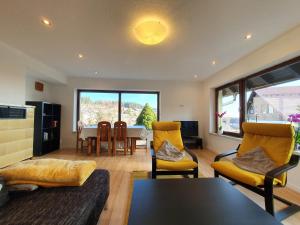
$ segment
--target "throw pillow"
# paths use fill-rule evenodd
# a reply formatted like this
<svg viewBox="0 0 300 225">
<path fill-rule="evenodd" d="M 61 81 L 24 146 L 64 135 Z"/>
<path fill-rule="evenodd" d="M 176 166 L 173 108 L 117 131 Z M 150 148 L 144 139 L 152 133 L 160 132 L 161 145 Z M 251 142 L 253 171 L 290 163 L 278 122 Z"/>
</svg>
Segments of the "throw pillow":
<svg viewBox="0 0 300 225">
<path fill-rule="evenodd" d="M 264 175 L 268 172 L 276 168 L 277 167 L 274 161 L 267 155 L 262 147 L 257 147 L 253 149 L 242 155 L 235 158 L 233 158 L 233 163 L 240 168 L 251 172 L 260 174 Z"/>
<path fill-rule="evenodd" d="M 162 160 L 173 161 L 179 161 L 184 158 L 185 155 L 183 151 L 181 151 L 178 149 L 167 140 L 165 140 L 160 147 L 157 152 L 156 155 L 157 158 Z"/>
</svg>

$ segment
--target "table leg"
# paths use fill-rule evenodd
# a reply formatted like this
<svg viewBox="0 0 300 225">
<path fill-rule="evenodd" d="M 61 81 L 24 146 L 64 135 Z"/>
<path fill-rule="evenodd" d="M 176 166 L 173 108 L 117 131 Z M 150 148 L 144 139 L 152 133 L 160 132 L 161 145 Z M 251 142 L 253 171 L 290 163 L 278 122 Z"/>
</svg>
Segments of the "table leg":
<svg viewBox="0 0 300 225">
<path fill-rule="evenodd" d="M 133 138 L 130 138 L 130 144 L 131 142 L 130 149 L 130 153 L 132 156 L 133 152 L 133 146 L 134 142 L 133 144 Z"/>
<path fill-rule="evenodd" d="M 88 155 L 90 155 L 92 151 L 92 138 L 90 137 L 88 137 Z"/>
</svg>

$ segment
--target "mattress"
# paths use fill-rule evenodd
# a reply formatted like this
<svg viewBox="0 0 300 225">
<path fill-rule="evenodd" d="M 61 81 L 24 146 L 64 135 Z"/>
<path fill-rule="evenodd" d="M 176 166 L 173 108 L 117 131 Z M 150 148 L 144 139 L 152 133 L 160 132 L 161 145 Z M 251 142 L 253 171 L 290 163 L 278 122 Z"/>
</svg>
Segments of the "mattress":
<svg viewBox="0 0 300 225">
<path fill-rule="evenodd" d="M 35 191 L 10 194 L 10 200 L 4 206 L 0 208 L 0 224 L 11 225 L 91 225 L 96 225 L 109 195 L 109 172 L 106 170 L 95 170 L 82 187 L 68 187 L 46 188 L 40 188 Z"/>
</svg>

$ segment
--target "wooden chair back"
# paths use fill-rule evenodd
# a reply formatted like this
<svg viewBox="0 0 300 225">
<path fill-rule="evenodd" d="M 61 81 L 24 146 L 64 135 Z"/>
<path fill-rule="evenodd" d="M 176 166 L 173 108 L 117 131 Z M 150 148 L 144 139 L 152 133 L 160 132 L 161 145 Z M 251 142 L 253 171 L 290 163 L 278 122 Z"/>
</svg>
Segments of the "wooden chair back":
<svg viewBox="0 0 300 225">
<path fill-rule="evenodd" d="M 104 121 L 102 121 L 98 123 L 97 138 L 98 138 L 102 141 L 106 142 L 111 140 L 111 126 L 110 122 Z"/>
<path fill-rule="evenodd" d="M 111 150 L 111 126 L 110 122 L 104 121 L 102 121 L 98 123 L 97 136 L 97 149 L 96 151 L 98 156 L 100 155 L 101 149 L 101 142 L 107 142 L 108 146 L 108 152 L 112 151 Z"/>
<path fill-rule="evenodd" d="M 118 121 L 114 123 L 114 139 L 117 141 L 123 141 L 127 139 L 127 126 L 126 122 L 120 121 Z"/>
<path fill-rule="evenodd" d="M 126 122 L 122 121 L 118 121 L 114 123 L 114 134 L 113 141 L 114 139 L 113 146 L 113 152 L 115 155 L 116 151 L 116 143 L 119 142 L 123 142 L 124 146 L 124 154 L 126 154 L 127 150 L 127 126 Z"/>
</svg>

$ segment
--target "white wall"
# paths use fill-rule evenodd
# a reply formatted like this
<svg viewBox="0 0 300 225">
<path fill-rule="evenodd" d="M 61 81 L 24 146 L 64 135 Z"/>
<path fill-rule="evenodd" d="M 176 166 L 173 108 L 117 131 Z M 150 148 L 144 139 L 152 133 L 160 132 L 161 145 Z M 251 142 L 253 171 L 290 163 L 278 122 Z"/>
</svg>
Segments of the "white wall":
<svg viewBox="0 0 300 225">
<path fill-rule="evenodd" d="M 40 79 L 49 81 L 50 82 L 57 82 L 62 83 L 66 82 L 65 76 L 54 69 L 36 60 L 14 48 L 0 41 L 0 104 L 11 104 L 24 105 L 27 97 L 26 89 L 27 85 L 26 77 L 30 74 L 40 78 Z M 29 95 L 38 99 L 38 96 L 33 93 Z"/>
<path fill-rule="evenodd" d="M 74 114 L 75 102 L 74 95 L 77 89 L 117 90 L 143 90 L 160 91 L 160 120 L 198 120 L 200 116 L 200 107 L 201 103 L 200 98 L 199 91 L 201 87 L 198 82 L 170 81 L 156 81 L 122 80 L 102 79 L 70 78 L 66 85 L 55 86 L 52 90 L 53 94 L 53 101 L 62 105 L 62 132 L 61 130 L 62 144 L 62 148 L 74 148 L 76 141 L 76 137 L 73 131 Z"/>
<path fill-rule="evenodd" d="M 201 89 L 202 93 L 203 111 L 202 122 L 203 120 L 203 132 L 206 148 L 210 149 L 217 152 L 222 152 L 235 147 L 240 143 L 239 139 L 225 137 L 212 134 L 210 133 L 214 131 L 214 88 L 248 75 L 289 59 L 300 55 L 300 26 L 299 26 L 267 44 L 261 48 L 236 62 L 230 66 L 219 72 L 202 83 L 203 88 Z M 289 173 L 289 185 L 300 192 L 300 167 L 298 167 Z"/>
<path fill-rule="evenodd" d="M 25 79 L 25 100 L 28 101 L 43 101 L 50 102 L 52 101 L 52 97 L 51 92 L 52 94 L 52 86 L 54 85 L 31 76 L 27 76 Z M 40 91 L 35 90 L 35 83 L 36 81 L 40 82 L 44 84 L 44 89 L 42 92 Z"/>
<path fill-rule="evenodd" d="M 24 73 L 25 75 L 25 70 L 24 66 L 19 63 L 16 58 L 14 54 L 4 45 L 0 44 L 0 104 L 4 103 L 5 104 L 10 104 L 23 105 L 25 100 L 25 80 Z"/>
</svg>

